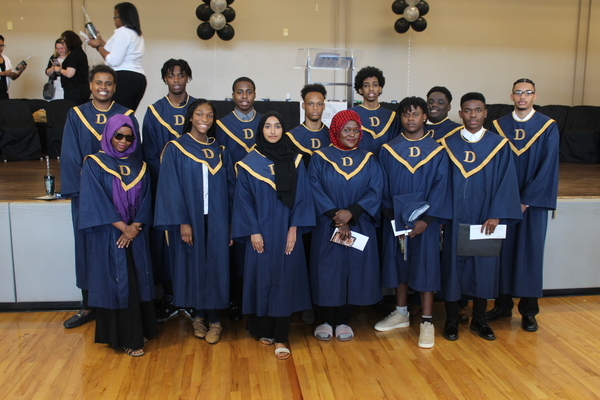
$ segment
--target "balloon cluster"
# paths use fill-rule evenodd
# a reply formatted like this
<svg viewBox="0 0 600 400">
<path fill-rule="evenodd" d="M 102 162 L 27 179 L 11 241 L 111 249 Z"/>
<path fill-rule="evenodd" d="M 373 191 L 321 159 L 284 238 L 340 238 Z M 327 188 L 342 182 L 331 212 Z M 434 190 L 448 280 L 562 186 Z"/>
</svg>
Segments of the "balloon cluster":
<svg viewBox="0 0 600 400">
<path fill-rule="evenodd" d="M 200 39 L 204 40 L 208 40 L 212 38 L 216 32 L 219 37 L 223 40 L 228 41 L 233 38 L 235 33 L 234 29 L 229 23 L 235 19 L 236 15 L 234 9 L 229 6 L 235 0 L 203 0 L 204 3 L 197 7 L 196 11 L 196 15 L 199 20 L 204 21 L 197 27 L 197 34 Z"/>
<path fill-rule="evenodd" d="M 429 12 L 429 4 L 424 0 L 395 0 L 392 5 L 392 9 L 395 14 L 404 16 L 396 21 L 394 25 L 395 31 L 402 34 L 408 31 L 411 26 L 416 32 L 421 32 L 425 30 L 427 26 L 427 21 L 422 17 Z"/>
</svg>

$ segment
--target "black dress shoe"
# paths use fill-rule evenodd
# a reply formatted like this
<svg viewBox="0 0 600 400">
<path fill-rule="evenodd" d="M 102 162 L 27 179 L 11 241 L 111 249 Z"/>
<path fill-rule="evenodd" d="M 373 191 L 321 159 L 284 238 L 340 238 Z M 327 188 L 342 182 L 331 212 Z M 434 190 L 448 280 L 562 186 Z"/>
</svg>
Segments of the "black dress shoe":
<svg viewBox="0 0 600 400">
<path fill-rule="evenodd" d="M 495 321 L 502 318 L 507 318 L 512 317 L 512 311 L 509 309 L 503 309 L 494 307 L 492 310 L 486 312 L 485 315 L 485 320 L 488 321 Z"/>
<path fill-rule="evenodd" d="M 458 321 L 452 320 L 446 320 L 443 332 L 443 337 L 448 340 L 451 341 L 456 341 L 458 338 Z"/>
<path fill-rule="evenodd" d="M 528 332 L 534 332 L 538 330 L 538 325 L 535 316 L 523 316 L 522 319 L 522 329 Z"/>
<path fill-rule="evenodd" d="M 74 328 L 82 325 L 95 319 L 95 311 L 93 310 L 86 315 L 84 311 L 85 310 L 81 310 L 74 315 L 63 323 L 64 327 L 68 329 Z"/>
<path fill-rule="evenodd" d="M 486 340 L 495 340 L 495 335 L 493 331 L 489 326 L 484 320 L 472 320 L 470 327 L 470 329 L 478 333 L 478 335 L 482 338 Z"/>
</svg>

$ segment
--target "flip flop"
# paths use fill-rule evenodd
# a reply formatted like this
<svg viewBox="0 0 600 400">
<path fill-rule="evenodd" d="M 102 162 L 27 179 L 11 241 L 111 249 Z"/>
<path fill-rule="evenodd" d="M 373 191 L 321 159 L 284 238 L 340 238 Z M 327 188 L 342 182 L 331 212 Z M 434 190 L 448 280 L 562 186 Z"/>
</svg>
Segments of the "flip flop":
<svg viewBox="0 0 600 400">
<path fill-rule="evenodd" d="M 137 349 L 123 348 L 123 349 L 125 353 L 126 354 L 133 357 L 139 357 L 144 355 L 145 354 L 143 349 Z"/>
<path fill-rule="evenodd" d="M 314 336 L 318 339 L 320 340 L 327 341 L 331 340 L 333 336 L 333 330 L 332 326 L 326 323 L 325 323 L 318 326 L 317 327 L 314 332 Z"/>
<path fill-rule="evenodd" d="M 347 325 L 343 324 L 337 326 L 335 332 L 336 338 L 340 341 L 348 341 L 353 339 L 354 338 L 354 334 L 352 328 Z"/>
<path fill-rule="evenodd" d="M 274 344 L 274 339 L 270 338 L 269 338 L 264 337 L 259 339 L 259 342 L 263 347 L 267 347 Z"/>
<path fill-rule="evenodd" d="M 290 357 L 291 353 L 290 349 L 286 348 L 288 347 L 283 347 L 281 348 L 276 348 L 275 351 L 276 358 L 279 360 L 286 360 Z"/>
</svg>

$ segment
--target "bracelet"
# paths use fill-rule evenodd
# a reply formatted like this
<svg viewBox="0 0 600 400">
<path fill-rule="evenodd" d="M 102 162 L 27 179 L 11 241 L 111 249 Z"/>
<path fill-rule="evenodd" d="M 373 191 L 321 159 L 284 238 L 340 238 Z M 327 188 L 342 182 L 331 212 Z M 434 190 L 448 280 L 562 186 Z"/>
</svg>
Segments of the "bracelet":
<svg viewBox="0 0 600 400">
<path fill-rule="evenodd" d="M 97 50 L 99 51 L 99 48 L 103 46 L 102 44 L 101 44 L 97 46 L 96 49 Z"/>
</svg>

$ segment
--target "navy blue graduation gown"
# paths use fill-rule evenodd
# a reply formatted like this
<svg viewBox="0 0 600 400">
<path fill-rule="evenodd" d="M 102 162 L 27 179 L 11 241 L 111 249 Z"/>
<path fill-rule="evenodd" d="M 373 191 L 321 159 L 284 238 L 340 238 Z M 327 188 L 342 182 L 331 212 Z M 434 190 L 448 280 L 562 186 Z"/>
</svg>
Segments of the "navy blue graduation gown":
<svg viewBox="0 0 600 400">
<path fill-rule="evenodd" d="M 131 110 L 113 102 L 108 111 L 99 111 L 91 101 L 69 110 L 64 128 L 60 162 L 61 194 L 65 197 L 71 197 L 71 207 L 74 232 L 75 258 L 76 284 L 80 289 L 87 289 L 87 272 L 85 264 L 85 234 L 78 229 L 79 223 L 79 193 L 81 172 L 84 158 L 88 155 L 97 153 L 100 149 L 100 143 L 105 124 L 110 117 L 119 114 L 129 115 L 138 131 L 137 121 Z M 141 156 L 141 147 L 137 146 L 135 154 Z"/>
<path fill-rule="evenodd" d="M 443 120 L 437 123 L 427 122 L 424 128 L 426 133 L 431 136 L 434 140 L 438 141 L 442 138 L 452 133 L 462 127 L 462 125 L 451 120 L 448 117 Z"/>
<path fill-rule="evenodd" d="M 182 134 L 188 107 L 195 99 L 189 95 L 184 105 L 172 105 L 166 95 L 148 107 L 143 123 L 143 157 L 149 168 L 153 198 L 156 198 L 156 190 L 160 168 L 160 157 L 167 142 L 179 138 Z M 171 280 L 169 249 L 163 231 L 152 228 L 150 236 L 152 245 L 151 254 L 157 283 Z"/>
<path fill-rule="evenodd" d="M 349 109 L 356 112 L 360 116 L 362 124 L 363 136 L 358 147 L 367 151 L 374 153 L 375 156 L 378 156 L 381 146 L 393 139 L 398 135 L 398 124 L 396 116 L 396 112 L 387 109 L 381 106 L 374 110 L 368 109 L 362 105 Z"/>
<path fill-rule="evenodd" d="M 450 166 L 446 152 L 429 134 L 418 140 L 411 140 L 402 135 L 382 146 L 379 157 L 380 163 L 384 171 L 385 183 L 383 208 L 393 208 L 393 196 L 414 193 L 421 193 L 421 199 L 428 202 L 430 207 L 424 214 L 434 218 L 422 234 L 408 239 L 407 260 L 404 260 L 404 254 L 398 250 L 398 239 L 394 234 L 390 221 L 386 219 L 383 226 L 382 265 L 382 287 L 396 288 L 400 283 L 406 283 L 415 290 L 424 292 L 437 291 L 441 289 L 441 272 L 439 248 L 440 242 L 440 224 L 452 218 L 452 202 L 450 178 Z M 401 221 L 396 221 L 399 231 L 402 227 Z"/>
<path fill-rule="evenodd" d="M 180 307 L 193 307 L 197 309 L 220 309 L 227 308 L 229 301 L 229 232 L 230 211 L 235 187 L 235 179 L 229 153 L 213 139 L 210 144 L 200 143 L 188 133 L 167 144 L 164 149 L 158 185 L 155 212 L 155 227 L 168 231 L 173 282 L 174 304 Z M 182 241 L 180 230 L 180 224 L 191 224 L 193 234 L 193 245 L 189 245 Z M 209 188 L 208 201 L 208 224 L 205 223 L 204 204 L 204 187 L 207 183 Z M 208 182 L 204 182 L 202 168 L 205 164 L 208 169 Z"/>
<path fill-rule="evenodd" d="M 453 209 L 452 221 L 446 225 L 442 255 L 442 288 L 439 295 L 448 301 L 457 301 L 463 295 L 487 299 L 497 297 L 499 285 L 499 257 L 466 257 L 456 255 L 459 224 L 483 224 L 487 219 L 498 218 L 501 224 L 513 224 L 522 219 L 516 174 L 508 140 L 500 137 L 492 132 L 486 131 L 478 142 L 468 142 L 462 136 L 459 130 L 440 141 L 446 149 L 452 163 Z"/>
<path fill-rule="evenodd" d="M 300 151 L 308 155 L 312 155 L 314 151 L 324 147 L 329 146 L 330 142 L 329 131 L 328 127 L 324 124 L 322 124 L 321 129 L 315 131 L 309 129 L 303 124 L 301 124 L 289 131 L 287 135 L 291 138 L 293 142 Z"/>
<path fill-rule="evenodd" d="M 235 240 L 245 242 L 244 284 L 242 309 L 244 314 L 255 314 L 259 316 L 282 317 L 289 316 L 294 312 L 311 308 L 311 304 L 305 255 L 303 247 L 302 233 L 315 224 L 314 208 L 302 156 L 298 155 L 296 159 L 297 187 L 294 207 L 291 209 L 278 200 L 274 178 L 271 172 L 272 161 L 254 150 L 235 166 L 238 174 L 232 222 L 232 236 Z M 297 236 L 295 246 L 290 256 L 285 254 L 288 230 L 292 226 L 297 226 Z M 250 236 L 259 233 L 263 236 L 264 252 L 260 254 L 252 248 Z"/>
<path fill-rule="evenodd" d="M 556 209 L 558 188 L 559 134 L 556 123 L 551 119 L 536 111 L 531 118 L 523 122 L 516 121 L 511 113 L 493 122 L 495 132 L 510 140 L 518 180 L 521 203 L 529 206 L 523 214 L 523 221 L 509 227 L 509 235 L 503 244 L 501 256 L 500 294 L 511 294 L 518 297 L 542 297 L 543 281 L 543 257 L 549 210 Z"/>
<path fill-rule="evenodd" d="M 314 152 L 309 168 L 310 182 L 314 200 L 317 219 L 316 227 L 312 234 L 310 269 L 311 291 L 314 303 L 321 306 L 341 306 L 346 304 L 369 305 L 376 303 L 382 297 L 380 279 L 378 247 L 375 227 L 377 223 L 383 190 L 383 175 L 379 164 L 372 153 L 359 149 L 346 151 L 330 146 Z M 365 211 L 357 218 L 353 218 L 357 223 L 350 226 L 351 230 L 370 237 L 363 251 L 331 242 L 331 238 L 335 229 L 332 225 L 332 220 L 323 213 L 333 209 L 346 209 L 353 204 L 359 204 Z"/>
<path fill-rule="evenodd" d="M 251 150 L 255 143 L 258 125 L 262 115 L 256 111 L 253 120 L 247 121 L 243 121 L 238 118 L 233 111 L 217 121 L 216 136 L 218 142 L 222 145 L 226 147 L 230 154 L 233 164 L 243 159 Z"/>
<path fill-rule="evenodd" d="M 154 298 L 154 288 L 149 250 L 148 228 L 152 221 L 150 185 L 145 163 L 135 157 L 116 159 L 102 152 L 86 157 L 81 176 L 79 229 L 86 232 L 86 262 L 89 269 L 88 306 L 112 309 L 124 309 L 129 307 L 129 286 L 126 253 L 125 248 L 119 249 L 116 243 L 122 232 L 111 224 L 122 220 L 113 202 L 113 178 L 118 176 L 127 191 L 138 182 L 141 182 L 141 203 L 132 222 L 142 223 L 142 229 L 130 245 L 132 252 L 140 302 L 146 302 Z"/>
</svg>

